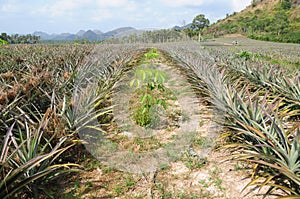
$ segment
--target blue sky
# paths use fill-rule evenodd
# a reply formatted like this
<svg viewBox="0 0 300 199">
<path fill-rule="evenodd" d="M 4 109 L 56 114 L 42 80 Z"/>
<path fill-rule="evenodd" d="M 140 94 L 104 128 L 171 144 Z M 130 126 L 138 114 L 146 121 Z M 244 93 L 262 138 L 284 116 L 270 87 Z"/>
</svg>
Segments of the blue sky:
<svg viewBox="0 0 300 199">
<path fill-rule="evenodd" d="M 190 23 L 195 16 L 199 14 L 204 14 L 212 22 L 225 17 L 227 13 L 230 14 L 235 11 L 239 11 L 251 4 L 251 0 L 143 0 L 51 0 L 0 0 L 0 32 L 6 32 L 10 34 L 18 33 L 21 34 L 31 33 L 35 31 L 42 31 L 50 33 L 62 33 L 66 32 L 75 33 L 82 29 L 85 30 L 99 30 L 106 32 L 119 27 L 125 27 L 130 26 L 139 29 L 153 29 L 168 28 L 185 23 Z"/>
</svg>

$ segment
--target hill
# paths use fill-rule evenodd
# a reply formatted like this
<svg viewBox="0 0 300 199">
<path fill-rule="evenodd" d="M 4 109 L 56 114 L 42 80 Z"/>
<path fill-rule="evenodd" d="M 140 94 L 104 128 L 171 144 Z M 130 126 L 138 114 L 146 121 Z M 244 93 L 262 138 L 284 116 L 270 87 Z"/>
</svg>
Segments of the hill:
<svg viewBox="0 0 300 199">
<path fill-rule="evenodd" d="M 246 7 L 245 9 L 238 13 L 234 13 L 228 16 L 224 19 L 216 22 L 206 29 L 204 33 L 216 36 L 227 34 L 233 34 L 237 33 L 242 34 L 254 39 L 272 41 L 287 42 L 300 43 L 300 0 L 253 0 L 250 6 Z"/>
</svg>

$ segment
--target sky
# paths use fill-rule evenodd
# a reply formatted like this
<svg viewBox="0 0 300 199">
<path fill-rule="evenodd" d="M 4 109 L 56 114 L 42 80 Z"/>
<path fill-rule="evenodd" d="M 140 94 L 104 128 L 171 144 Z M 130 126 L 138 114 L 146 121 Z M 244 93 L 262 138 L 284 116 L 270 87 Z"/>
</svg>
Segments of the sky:
<svg viewBox="0 0 300 199">
<path fill-rule="evenodd" d="M 219 19 L 225 18 L 226 14 L 231 14 L 239 11 L 251 4 L 251 0 L 0 0 L 0 33 L 5 32 L 9 34 L 28 34 L 37 31 L 41 31 L 49 33 L 76 33 L 80 30 L 98 30 L 105 32 L 121 27 L 133 27 L 137 29 L 159 29 L 170 28 L 176 25 L 180 26 L 186 24 L 191 23 L 194 17 L 199 14 L 203 14 L 209 19 L 211 23 L 215 22 Z"/>
</svg>

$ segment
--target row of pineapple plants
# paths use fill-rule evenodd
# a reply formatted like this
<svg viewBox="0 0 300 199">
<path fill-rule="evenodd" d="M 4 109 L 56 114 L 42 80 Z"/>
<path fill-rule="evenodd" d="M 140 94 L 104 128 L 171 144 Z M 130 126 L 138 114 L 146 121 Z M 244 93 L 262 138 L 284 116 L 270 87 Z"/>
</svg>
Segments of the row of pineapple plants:
<svg viewBox="0 0 300 199">
<path fill-rule="evenodd" d="M 77 171 L 80 167 L 75 159 L 72 150 L 81 142 L 78 133 L 88 121 L 94 119 L 88 115 L 92 114 L 99 118 L 111 110 L 102 104 L 109 94 L 118 78 L 128 69 L 127 64 L 133 55 L 132 46 L 104 45 L 100 46 L 90 45 L 11 45 L 9 46 L 0 46 L 0 147 L 0 179 L 0 198 L 38 198 L 42 195 L 52 197 L 50 186 L 53 181 L 62 174 Z M 86 88 L 90 81 L 98 83 L 93 94 Z M 87 104 L 87 102 L 93 102 L 88 106 L 80 107 Z M 100 120 L 98 127 L 102 128 Z"/>
<path fill-rule="evenodd" d="M 224 128 L 224 132 L 220 136 L 220 145 L 224 148 L 232 151 L 232 158 L 250 163 L 254 166 L 251 177 L 251 182 L 246 186 L 256 186 L 260 188 L 268 185 L 269 188 L 266 194 L 275 194 L 277 189 L 284 191 L 286 196 L 290 198 L 298 198 L 300 195 L 300 155 L 299 108 L 300 86 L 299 77 L 299 73 L 294 71 L 293 76 L 288 70 L 274 69 L 274 66 L 262 65 L 258 67 L 253 60 L 235 60 L 236 56 L 235 52 L 230 53 L 226 52 L 223 56 L 206 50 L 198 44 L 194 43 L 177 45 L 165 46 L 164 50 L 170 54 L 183 68 L 190 69 L 190 76 L 192 81 L 198 82 L 198 86 L 196 86 L 216 110 L 217 120 Z M 241 56 L 237 59 L 243 59 Z"/>
<path fill-rule="evenodd" d="M 299 70 L 295 70 L 295 68 L 290 68 L 278 65 L 274 65 L 263 61 L 254 56 L 247 57 L 241 56 L 245 54 L 246 51 L 242 51 L 239 53 L 226 53 L 223 49 L 223 51 L 217 53 L 218 60 L 216 63 L 220 69 L 226 70 L 232 80 L 246 81 L 252 87 L 252 91 L 257 90 L 264 90 L 264 93 L 268 92 L 273 94 L 273 96 L 279 97 L 283 100 L 285 104 L 289 104 L 289 108 L 295 112 L 295 116 L 292 117 L 297 117 L 298 113 L 297 111 L 299 108 L 300 98 L 300 75 Z M 224 56 L 220 56 L 221 53 Z"/>
</svg>

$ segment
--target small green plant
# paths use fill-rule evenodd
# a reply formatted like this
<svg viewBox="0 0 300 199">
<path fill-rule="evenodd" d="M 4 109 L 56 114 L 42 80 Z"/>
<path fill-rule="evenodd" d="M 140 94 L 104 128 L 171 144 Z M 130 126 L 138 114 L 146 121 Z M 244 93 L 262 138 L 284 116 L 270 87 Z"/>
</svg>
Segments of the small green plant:
<svg viewBox="0 0 300 199">
<path fill-rule="evenodd" d="M 236 162 L 234 165 L 234 170 L 236 171 L 241 170 L 241 165 L 240 167 L 239 162 Z"/>
<path fill-rule="evenodd" d="M 190 120 L 191 119 L 189 115 L 186 113 L 182 113 L 182 121 L 185 122 Z"/>
<path fill-rule="evenodd" d="M 136 184 L 136 181 L 134 179 L 130 178 L 129 178 L 127 179 L 126 180 L 126 187 L 130 188 L 131 187 Z"/>
<path fill-rule="evenodd" d="M 103 168 L 102 172 L 104 173 L 102 174 L 107 174 L 112 172 L 114 170 L 110 167 L 105 167 L 106 168 Z"/>
<path fill-rule="evenodd" d="M 144 54 L 145 58 L 145 61 L 154 60 L 152 59 L 157 59 L 159 56 L 158 52 L 156 48 L 151 48 L 150 51 Z"/>
<path fill-rule="evenodd" d="M 225 190 L 227 189 L 223 187 L 222 184 L 223 183 L 221 178 L 217 175 L 221 172 L 219 169 L 215 168 L 210 172 L 210 177 L 205 180 L 200 180 L 197 182 L 203 186 L 203 188 L 208 188 L 212 186 L 216 187 L 217 188 L 221 191 Z"/>
<path fill-rule="evenodd" d="M 184 156 L 185 162 L 186 167 L 192 170 L 194 169 L 198 169 L 202 168 L 205 164 L 205 162 L 201 161 L 198 156 L 196 156 L 194 157 L 187 153 L 185 153 L 185 158 Z"/>
<path fill-rule="evenodd" d="M 86 168 L 88 170 L 92 170 L 98 167 L 99 168 L 101 168 L 101 164 L 98 160 L 94 159 L 92 159 L 88 164 Z"/>
<path fill-rule="evenodd" d="M 240 58 L 246 58 L 244 59 L 248 60 L 252 57 L 252 53 L 251 53 L 247 51 L 243 51 L 239 53 L 236 55 Z"/>
<path fill-rule="evenodd" d="M 133 118 L 136 123 L 141 126 L 147 126 L 151 123 L 152 124 L 156 124 L 160 121 L 155 121 L 159 118 L 157 114 L 161 106 L 165 111 L 167 107 L 167 102 L 162 96 L 166 89 L 164 84 L 166 77 L 166 73 L 160 70 L 153 68 L 142 68 L 135 71 L 135 78 L 129 83 L 132 88 L 135 84 L 137 88 L 136 93 L 142 96 L 140 98 L 137 107 L 133 111 Z"/>
<path fill-rule="evenodd" d="M 118 195 L 119 195 L 123 192 L 123 188 L 121 187 L 118 187 L 114 188 L 115 193 Z"/>
<path fill-rule="evenodd" d="M 214 182 L 214 185 L 221 191 L 225 190 L 226 188 L 225 189 L 222 185 L 222 180 L 218 177 L 217 177 Z"/>
<path fill-rule="evenodd" d="M 213 141 L 214 143 L 213 139 L 205 137 L 203 137 L 199 136 L 199 137 L 194 138 L 193 144 L 196 146 L 200 146 L 202 148 L 208 148 L 213 146 Z"/>
<path fill-rule="evenodd" d="M 199 182 L 198 183 L 202 185 L 203 185 L 204 188 L 208 188 L 209 186 L 209 184 L 204 180 L 199 180 Z"/>
</svg>

